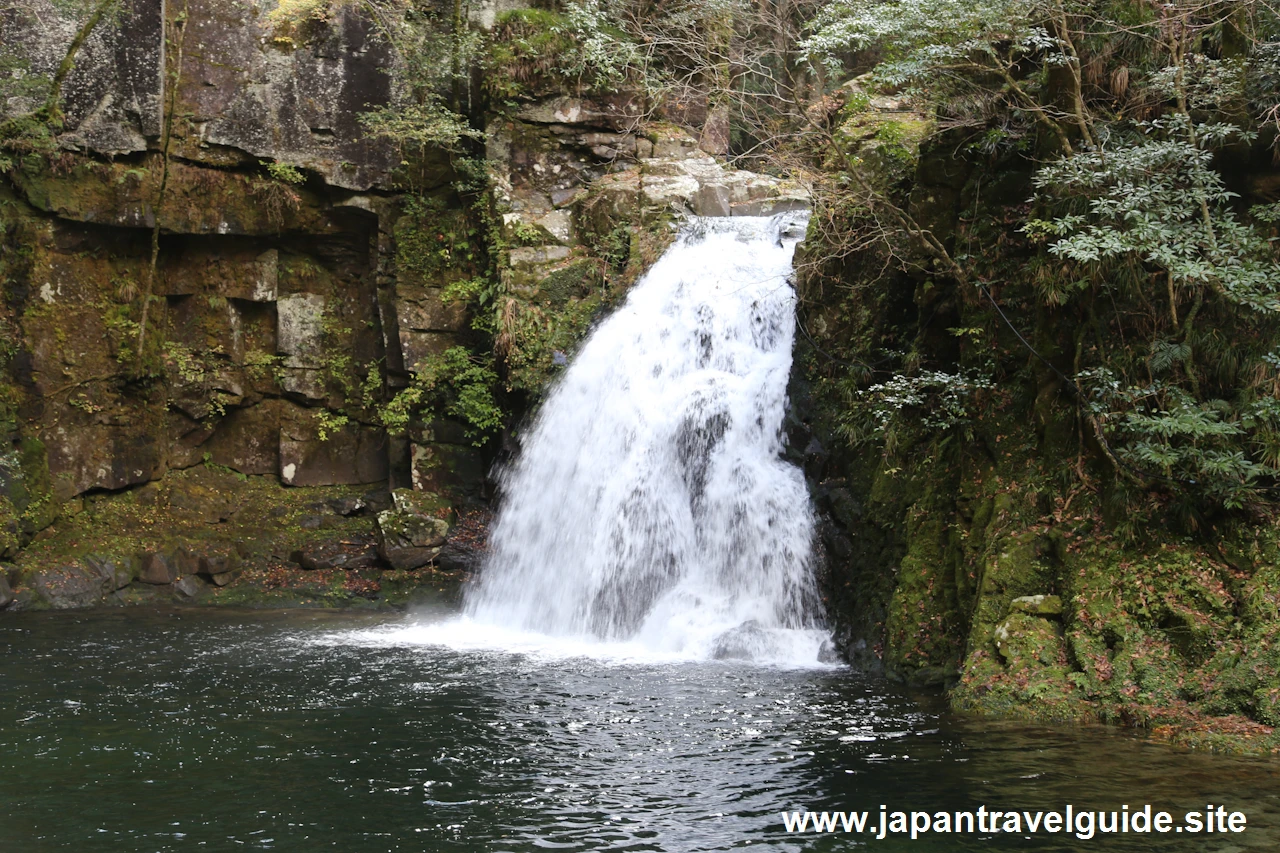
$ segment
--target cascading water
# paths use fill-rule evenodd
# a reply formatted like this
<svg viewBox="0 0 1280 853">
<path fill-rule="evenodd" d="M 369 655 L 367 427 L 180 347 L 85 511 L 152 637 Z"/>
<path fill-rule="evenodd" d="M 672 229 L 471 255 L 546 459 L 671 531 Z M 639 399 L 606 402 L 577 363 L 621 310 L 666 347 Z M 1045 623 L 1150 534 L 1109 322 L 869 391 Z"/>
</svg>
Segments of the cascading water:
<svg viewBox="0 0 1280 853">
<path fill-rule="evenodd" d="M 789 281 L 794 247 L 803 232 L 804 213 L 775 216 L 694 220 L 629 295 L 625 303 L 594 331 L 545 402 L 516 462 L 500 475 L 505 499 L 490 538 L 490 553 L 480 580 L 466 600 L 474 622 L 556 636 L 613 641 L 680 656 L 814 662 L 827 642 L 812 572 L 814 524 L 802 473 L 780 458 L 794 325 L 794 293 Z"/>
</svg>

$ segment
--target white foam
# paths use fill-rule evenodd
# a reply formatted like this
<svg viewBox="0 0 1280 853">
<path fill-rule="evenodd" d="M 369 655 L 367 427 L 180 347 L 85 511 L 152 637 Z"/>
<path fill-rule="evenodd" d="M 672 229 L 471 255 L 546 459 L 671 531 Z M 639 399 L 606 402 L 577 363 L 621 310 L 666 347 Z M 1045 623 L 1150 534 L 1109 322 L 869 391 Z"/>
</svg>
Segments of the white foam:
<svg viewBox="0 0 1280 853">
<path fill-rule="evenodd" d="M 711 657 L 706 649 L 690 648 L 678 651 L 656 649 L 640 641 L 603 641 L 593 636 L 565 636 L 496 626 L 465 615 L 431 622 L 411 620 L 370 628 L 307 636 L 311 643 L 348 647 L 445 649 L 464 653 L 487 652 L 526 656 L 537 661 L 551 663 L 583 659 L 607 666 L 636 666 L 701 662 Z M 818 629 L 778 630 L 770 647 L 760 649 L 755 657 L 725 661 L 730 664 L 747 662 L 751 664 L 791 669 L 832 668 L 833 664 L 819 662 L 820 651 L 830 642 L 828 632 Z"/>
</svg>

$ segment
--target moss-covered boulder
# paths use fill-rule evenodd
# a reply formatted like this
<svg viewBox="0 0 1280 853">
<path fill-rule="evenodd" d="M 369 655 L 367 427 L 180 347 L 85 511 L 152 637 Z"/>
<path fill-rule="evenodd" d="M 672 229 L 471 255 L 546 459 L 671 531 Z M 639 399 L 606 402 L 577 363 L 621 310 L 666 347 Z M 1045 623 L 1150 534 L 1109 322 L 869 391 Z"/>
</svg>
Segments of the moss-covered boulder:
<svg viewBox="0 0 1280 853">
<path fill-rule="evenodd" d="M 448 503 L 435 494 L 398 489 L 393 492 L 393 507 L 378 514 L 377 523 L 379 537 L 378 554 L 394 568 L 400 570 L 419 569 L 429 564 L 439 555 L 449 533 L 452 510 Z"/>
</svg>

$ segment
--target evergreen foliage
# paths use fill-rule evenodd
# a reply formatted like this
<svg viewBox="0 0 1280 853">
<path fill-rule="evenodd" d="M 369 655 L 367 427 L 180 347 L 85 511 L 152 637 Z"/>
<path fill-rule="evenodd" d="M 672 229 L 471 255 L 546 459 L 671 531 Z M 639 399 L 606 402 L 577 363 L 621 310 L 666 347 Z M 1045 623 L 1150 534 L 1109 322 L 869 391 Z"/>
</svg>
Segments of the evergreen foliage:
<svg viewBox="0 0 1280 853">
<path fill-rule="evenodd" d="M 1197 527 L 1214 513 L 1270 505 L 1277 499 L 1276 424 L 1280 378 L 1271 354 L 1280 343 L 1280 267 L 1272 206 L 1248 204 L 1222 167 L 1231 158 L 1247 160 L 1275 138 L 1276 94 L 1250 82 L 1277 78 L 1277 20 L 1264 4 L 1207 0 L 1161 4 L 1091 0 L 920 0 L 911 2 L 840 0 L 823 10 L 803 47 L 810 58 L 833 72 L 872 58 L 874 69 L 864 85 L 888 92 L 930 115 L 972 172 L 1029 174 L 1029 204 L 1004 208 L 1024 239 L 975 248 L 927 221 L 900 195 L 868 183 L 856 153 L 828 192 L 828 203 L 844 206 L 845 242 L 881 239 L 914 245 L 915 257 L 893 249 L 904 269 L 922 263 L 957 282 L 966 322 L 1016 340 L 1003 346 L 996 379 L 1009 383 L 1029 358 L 1054 370 L 1097 457 L 1149 510 L 1178 506 L 1183 521 Z M 922 341 L 898 353 L 900 372 L 872 388 L 925 387 L 990 361 L 992 342 L 959 340 L 959 348 L 941 350 Z M 862 410 L 887 430 L 886 403 L 896 399 L 898 415 L 937 430 L 937 408 L 912 395 L 863 394 Z M 979 225 L 962 223 L 972 241 Z"/>
</svg>

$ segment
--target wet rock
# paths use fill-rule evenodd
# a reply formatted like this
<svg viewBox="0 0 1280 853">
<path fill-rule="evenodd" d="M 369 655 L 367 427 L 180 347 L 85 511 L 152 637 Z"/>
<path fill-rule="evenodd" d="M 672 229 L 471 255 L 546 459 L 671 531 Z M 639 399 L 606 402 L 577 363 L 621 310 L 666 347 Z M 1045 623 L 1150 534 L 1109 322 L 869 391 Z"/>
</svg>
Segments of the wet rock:
<svg viewBox="0 0 1280 853">
<path fill-rule="evenodd" d="M 479 569 L 483 562 L 485 554 L 484 549 L 464 544 L 447 541 L 436 558 L 436 563 L 442 571 L 456 571 L 473 572 Z"/>
<path fill-rule="evenodd" d="M 366 504 L 370 512 L 375 514 L 392 508 L 393 504 L 392 497 L 390 491 L 382 490 L 370 492 L 364 495 L 362 499 Z"/>
<path fill-rule="evenodd" d="M 1016 598 L 1011 602 L 1011 609 L 1016 612 L 1021 612 L 1041 616 L 1054 616 L 1061 615 L 1063 611 L 1063 603 L 1060 597 L 1055 595 L 1038 594 L 1030 596 L 1024 596 Z"/>
<path fill-rule="evenodd" d="M 349 497 L 331 499 L 328 504 L 338 516 L 349 517 L 357 515 L 368 508 L 368 504 L 361 498 Z"/>
<path fill-rule="evenodd" d="M 387 479 L 387 439 L 384 431 L 348 424 L 322 440 L 315 434 L 313 425 L 290 425 L 281 429 L 279 452 L 281 482 L 291 486 L 305 486 L 378 483 Z"/>
<path fill-rule="evenodd" d="M 91 555 L 83 559 L 87 566 L 101 576 L 108 592 L 121 589 L 129 585 L 133 580 L 137 570 L 136 561 L 131 558 L 108 556 Z"/>
<path fill-rule="evenodd" d="M 0 609 L 6 609 L 15 599 L 13 592 L 10 586 L 6 574 L 0 571 Z"/>
<path fill-rule="evenodd" d="M 199 597 L 207 591 L 207 587 L 196 576 L 188 575 L 179 579 L 173 584 L 173 588 L 181 597 L 189 599 L 195 599 Z"/>
<path fill-rule="evenodd" d="M 233 544 L 209 546 L 195 558 L 195 573 L 216 586 L 225 586 L 241 573 L 241 557 Z"/>
<path fill-rule="evenodd" d="M 444 571 L 474 572 L 480 569 L 487 554 L 488 533 L 492 518 L 491 514 L 485 508 L 474 508 L 468 511 L 461 512 L 449 533 L 448 538 L 436 561 L 438 567 Z"/>
<path fill-rule="evenodd" d="M 820 485 L 820 496 L 825 507 L 834 519 L 846 530 L 854 529 L 857 524 L 862 520 L 863 514 L 862 506 L 847 485 L 846 481 L 841 479 L 824 480 Z"/>
<path fill-rule="evenodd" d="M 459 493 L 471 496 L 478 495 L 483 489 L 485 481 L 485 470 L 483 458 L 478 449 L 466 444 L 453 444 L 441 442 L 419 443 L 415 441 L 411 448 L 411 475 L 414 488 L 424 493 Z"/>
<path fill-rule="evenodd" d="M 451 525 L 441 514 L 448 514 L 448 504 L 432 493 L 414 492 L 407 489 L 397 489 L 392 494 L 394 508 L 378 513 L 379 555 L 396 569 L 418 569 L 430 563 L 440 554 Z"/>
<path fill-rule="evenodd" d="M 143 583 L 155 585 L 171 584 L 180 577 L 180 572 L 171 556 L 156 552 L 148 552 L 141 556 L 137 580 Z"/>
<path fill-rule="evenodd" d="M 297 561 L 304 569 L 313 570 L 340 569 L 347 570 L 377 566 L 379 560 L 377 547 L 373 542 L 349 541 L 304 546 L 298 553 Z"/>
<path fill-rule="evenodd" d="M 825 640 L 820 647 L 817 658 L 820 663 L 831 664 L 838 664 L 842 663 L 840 655 L 835 643 L 830 640 Z"/>
<path fill-rule="evenodd" d="M 106 599 L 109 603 L 123 606 L 156 605 L 166 604 L 172 602 L 172 588 L 135 583 L 114 593 Z"/>
<path fill-rule="evenodd" d="M 33 589 L 29 587 L 24 587 L 13 590 L 14 599 L 7 609 L 13 612 L 18 612 L 32 609 L 39 600 L 39 597 Z"/>
<path fill-rule="evenodd" d="M 726 217 L 731 215 L 731 202 L 728 188 L 722 185 L 710 184 L 701 186 L 693 196 L 692 205 L 702 216 Z"/>
<path fill-rule="evenodd" d="M 102 602 L 105 590 L 104 578 L 95 571 L 78 566 L 68 566 L 59 568 L 42 570 L 31 578 L 30 585 L 37 595 L 52 609 L 75 609 L 92 607 Z"/>
<path fill-rule="evenodd" d="M 715 660 L 755 660 L 772 647 L 769 637 L 763 627 L 755 620 L 751 620 L 727 632 L 716 639 L 711 655 Z"/>
</svg>

